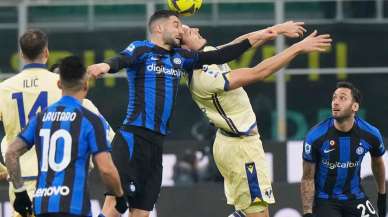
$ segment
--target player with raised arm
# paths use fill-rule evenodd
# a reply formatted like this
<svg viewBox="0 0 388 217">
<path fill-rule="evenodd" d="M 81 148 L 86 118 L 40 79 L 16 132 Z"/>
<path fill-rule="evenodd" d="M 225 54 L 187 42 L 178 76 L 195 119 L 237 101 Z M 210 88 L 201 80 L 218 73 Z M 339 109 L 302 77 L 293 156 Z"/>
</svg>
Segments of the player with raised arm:
<svg viewBox="0 0 388 217">
<path fill-rule="evenodd" d="M 272 37 L 272 33 L 268 31 L 251 35 L 244 40 L 216 51 L 204 52 L 198 52 L 181 49 L 180 45 L 183 31 L 179 15 L 171 11 L 162 10 L 154 13 L 149 20 L 148 28 L 151 34 L 150 40 L 132 42 L 128 47 L 117 56 L 102 63 L 89 66 L 88 71 L 91 75 L 98 77 L 106 73 L 114 73 L 121 69 L 125 68 L 127 72 L 129 95 L 127 115 L 112 144 L 112 157 L 118 169 L 124 189 L 130 201 L 131 217 L 148 217 L 158 197 L 160 191 L 162 178 L 162 145 L 165 137 L 169 132 L 169 123 L 174 106 L 180 78 L 186 72 L 190 73 L 193 69 L 202 67 L 203 64 L 227 62 L 238 57 L 255 43 L 266 37 Z M 115 202 L 107 195 L 103 210 L 109 210 L 110 204 Z M 106 211 L 108 217 L 117 216 L 118 213 Z"/>
<path fill-rule="evenodd" d="M 385 166 L 383 156 L 385 152 L 385 147 L 383 142 L 383 138 L 378 129 L 369 123 L 357 116 L 361 101 L 361 95 L 359 90 L 350 82 L 338 82 L 331 100 L 332 116 L 321 122 L 311 129 L 305 138 L 303 152 L 303 176 L 301 182 L 301 196 L 302 200 L 304 217 L 386 217 L 386 195 Z M 369 200 L 362 187 L 360 173 L 362 160 L 369 151 L 372 160 L 371 166 L 377 185 L 377 196 L 377 211 Z"/>
<path fill-rule="evenodd" d="M 243 86 L 263 80 L 274 73 L 287 64 L 299 54 L 317 51 L 322 52 L 330 46 L 331 40 L 330 35 L 318 35 L 315 31 L 309 36 L 276 55 L 263 61 L 251 68 L 242 68 L 231 70 L 227 64 L 217 65 L 205 65 L 202 70 L 195 70 L 187 83 L 193 99 L 209 120 L 218 129 L 213 147 L 213 155 L 218 168 L 224 178 L 225 194 L 227 198 L 227 203 L 234 206 L 236 210 L 230 217 L 269 217 L 268 205 L 275 202 L 264 152 L 257 127 L 256 119 L 247 94 L 243 88 Z M 199 29 L 185 27 L 182 42 L 182 47 L 193 50 L 214 50 L 218 48 L 206 45 L 207 41 L 199 33 Z M 287 22 L 268 28 L 275 32 L 295 37 L 301 36 L 305 30 L 300 26 L 302 23 Z M 236 39 L 242 40 L 252 32 Z"/>
<path fill-rule="evenodd" d="M 87 182 L 89 163 L 91 153 L 105 184 L 116 197 L 116 208 L 118 212 L 123 213 L 128 209 L 121 185 L 119 176 L 110 155 L 111 146 L 108 138 L 109 126 L 103 117 L 94 113 L 83 107 L 81 103 L 84 99 L 88 90 L 88 76 L 84 67 L 78 57 L 71 56 L 64 59 L 60 65 L 60 80 L 57 85 L 62 89 L 62 98 L 30 119 L 28 124 L 10 145 L 6 153 L 5 159 L 16 197 L 13 208 L 24 217 L 32 213 L 32 205 L 21 177 L 19 158 L 21 156 L 35 145 L 39 166 L 39 171 L 37 185 L 33 200 L 34 215 L 42 217 L 61 217 L 90 216 L 90 201 Z"/>
</svg>

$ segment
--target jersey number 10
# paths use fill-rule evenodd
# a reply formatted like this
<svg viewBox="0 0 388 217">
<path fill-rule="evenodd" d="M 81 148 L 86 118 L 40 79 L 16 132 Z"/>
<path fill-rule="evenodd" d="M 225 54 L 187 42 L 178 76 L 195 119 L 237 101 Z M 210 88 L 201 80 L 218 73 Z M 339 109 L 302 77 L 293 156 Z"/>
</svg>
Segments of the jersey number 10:
<svg viewBox="0 0 388 217">
<path fill-rule="evenodd" d="M 56 130 L 51 136 L 51 129 L 41 129 L 39 133 L 40 136 L 43 137 L 41 165 L 41 172 L 47 172 L 49 166 L 53 170 L 57 172 L 62 171 L 68 166 L 71 160 L 72 138 L 69 132 L 63 129 Z M 61 139 L 63 140 L 63 144 L 62 159 L 60 156 L 61 161 L 59 162 L 56 161 L 57 143 Z"/>
</svg>

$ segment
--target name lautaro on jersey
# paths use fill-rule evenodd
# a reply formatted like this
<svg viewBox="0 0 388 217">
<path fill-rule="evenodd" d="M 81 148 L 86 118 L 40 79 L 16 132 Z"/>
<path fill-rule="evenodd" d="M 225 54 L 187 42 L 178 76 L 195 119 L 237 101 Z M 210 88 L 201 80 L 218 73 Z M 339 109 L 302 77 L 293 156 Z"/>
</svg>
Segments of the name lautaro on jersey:
<svg viewBox="0 0 388 217">
<path fill-rule="evenodd" d="M 44 123 L 46 121 L 74 121 L 76 118 L 77 114 L 74 112 L 48 112 L 44 114 L 43 119 Z"/>
</svg>

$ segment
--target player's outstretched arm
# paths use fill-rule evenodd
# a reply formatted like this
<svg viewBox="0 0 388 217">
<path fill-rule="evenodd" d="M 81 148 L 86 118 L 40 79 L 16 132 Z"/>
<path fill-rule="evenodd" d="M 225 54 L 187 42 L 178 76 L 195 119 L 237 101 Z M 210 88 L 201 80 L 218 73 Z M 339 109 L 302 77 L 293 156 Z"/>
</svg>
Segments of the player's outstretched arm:
<svg viewBox="0 0 388 217">
<path fill-rule="evenodd" d="M 385 176 L 385 166 L 383 156 L 379 156 L 381 157 L 372 157 L 371 165 L 374 176 L 375 179 L 377 184 L 378 190 L 378 199 L 377 204 L 379 216 L 386 216 L 386 197 Z"/>
<path fill-rule="evenodd" d="M 306 30 L 303 26 L 304 26 L 304 22 L 300 22 L 288 21 L 283 23 L 272 26 L 265 29 L 254 31 L 240 36 L 228 43 L 223 45 L 217 46 L 217 48 L 221 48 L 227 46 L 238 43 L 250 37 L 254 37 L 256 35 L 260 35 L 267 31 L 273 32 L 274 34 L 272 37 L 260 39 L 253 45 L 253 47 L 257 47 L 265 43 L 266 41 L 274 39 L 275 37 L 279 35 L 283 35 L 291 38 L 302 37 Z"/>
<path fill-rule="evenodd" d="M 30 199 L 28 195 L 22 179 L 21 178 L 21 173 L 20 168 L 19 157 L 25 153 L 28 149 L 27 145 L 21 138 L 16 138 L 15 141 L 10 144 L 7 151 L 5 155 L 5 162 L 12 182 L 15 189 L 15 200 L 13 206 L 14 208 L 21 216 L 26 217 L 32 214 L 32 204 Z"/>
<path fill-rule="evenodd" d="M 303 174 L 301 182 L 300 190 L 303 208 L 303 214 L 304 217 L 308 217 L 312 216 L 312 210 L 314 198 L 315 190 L 314 178 L 315 174 L 315 164 L 310 162 L 304 161 L 303 162 Z"/>
<path fill-rule="evenodd" d="M 97 167 L 100 173 L 102 180 L 109 190 L 111 192 L 116 196 L 116 207 L 115 205 L 116 210 L 120 213 L 124 213 L 126 211 L 127 207 L 126 199 L 125 199 L 123 190 L 121 186 L 121 183 L 119 175 L 117 170 L 112 160 L 111 156 L 109 152 L 100 152 L 94 156 L 94 160 Z"/>
<path fill-rule="evenodd" d="M 263 80 L 277 71 L 286 65 L 298 55 L 302 53 L 307 53 L 315 51 L 322 52 L 331 46 L 331 42 L 332 40 L 328 34 L 321 35 L 317 35 L 316 30 L 312 33 L 303 40 L 295 44 L 278 54 L 270 58 L 266 59 L 254 67 L 252 68 L 244 68 L 233 70 L 229 78 L 229 89 L 235 89 L 253 83 L 257 81 Z"/>
</svg>

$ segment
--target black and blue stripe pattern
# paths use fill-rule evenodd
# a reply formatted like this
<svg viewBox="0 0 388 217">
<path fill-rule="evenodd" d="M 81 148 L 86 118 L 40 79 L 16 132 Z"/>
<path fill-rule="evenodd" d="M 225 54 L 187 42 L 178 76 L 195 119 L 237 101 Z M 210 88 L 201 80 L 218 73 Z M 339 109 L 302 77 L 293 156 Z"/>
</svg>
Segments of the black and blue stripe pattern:
<svg viewBox="0 0 388 217">
<path fill-rule="evenodd" d="M 361 199 L 365 198 L 365 194 L 360 184 L 361 180 L 360 176 L 361 162 L 366 153 L 370 153 L 372 157 L 377 157 L 382 156 L 385 152 L 385 147 L 379 130 L 362 119 L 356 116 L 353 128 L 348 132 L 339 132 L 334 126 L 334 119 L 330 118 L 322 122 L 313 128 L 308 134 L 304 142 L 303 155 L 303 160 L 315 163 L 316 167 L 315 177 L 316 197 L 322 199 L 333 199 L 342 201 L 356 199 Z"/>
<path fill-rule="evenodd" d="M 169 133 L 169 123 L 173 110 L 180 79 L 186 71 L 191 72 L 198 57 L 197 53 L 192 53 L 182 49 L 176 49 L 169 51 L 157 46 L 149 41 L 135 41 L 128 46 L 121 54 L 128 57 L 129 66 L 126 70 L 127 72 L 129 95 L 127 114 L 123 124 L 128 125 L 140 126 L 165 135 Z"/>
<path fill-rule="evenodd" d="M 50 213 L 65 213 L 76 215 L 86 216 L 90 215 L 90 199 L 88 193 L 87 180 L 90 154 L 94 154 L 105 151 L 110 151 L 111 147 L 107 139 L 108 126 L 105 120 L 101 117 L 82 107 L 78 100 L 69 96 L 64 96 L 57 102 L 33 118 L 25 129 L 18 135 L 31 147 L 35 144 L 38 159 L 39 171 L 37 183 L 37 188 L 34 198 L 34 211 L 35 215 Z M 68 161 L 62 169 L 55 168 L 57 164 L 61 164 Z M 42 131 L 51 132 L 46 139 Z M 48 114 L 59 114 L 50 118 Z M 55 140 L 55 134 L 60 134 L 59 138 Z M 66 117 L 66 114 L 71 115 Z"/>
</svg>

